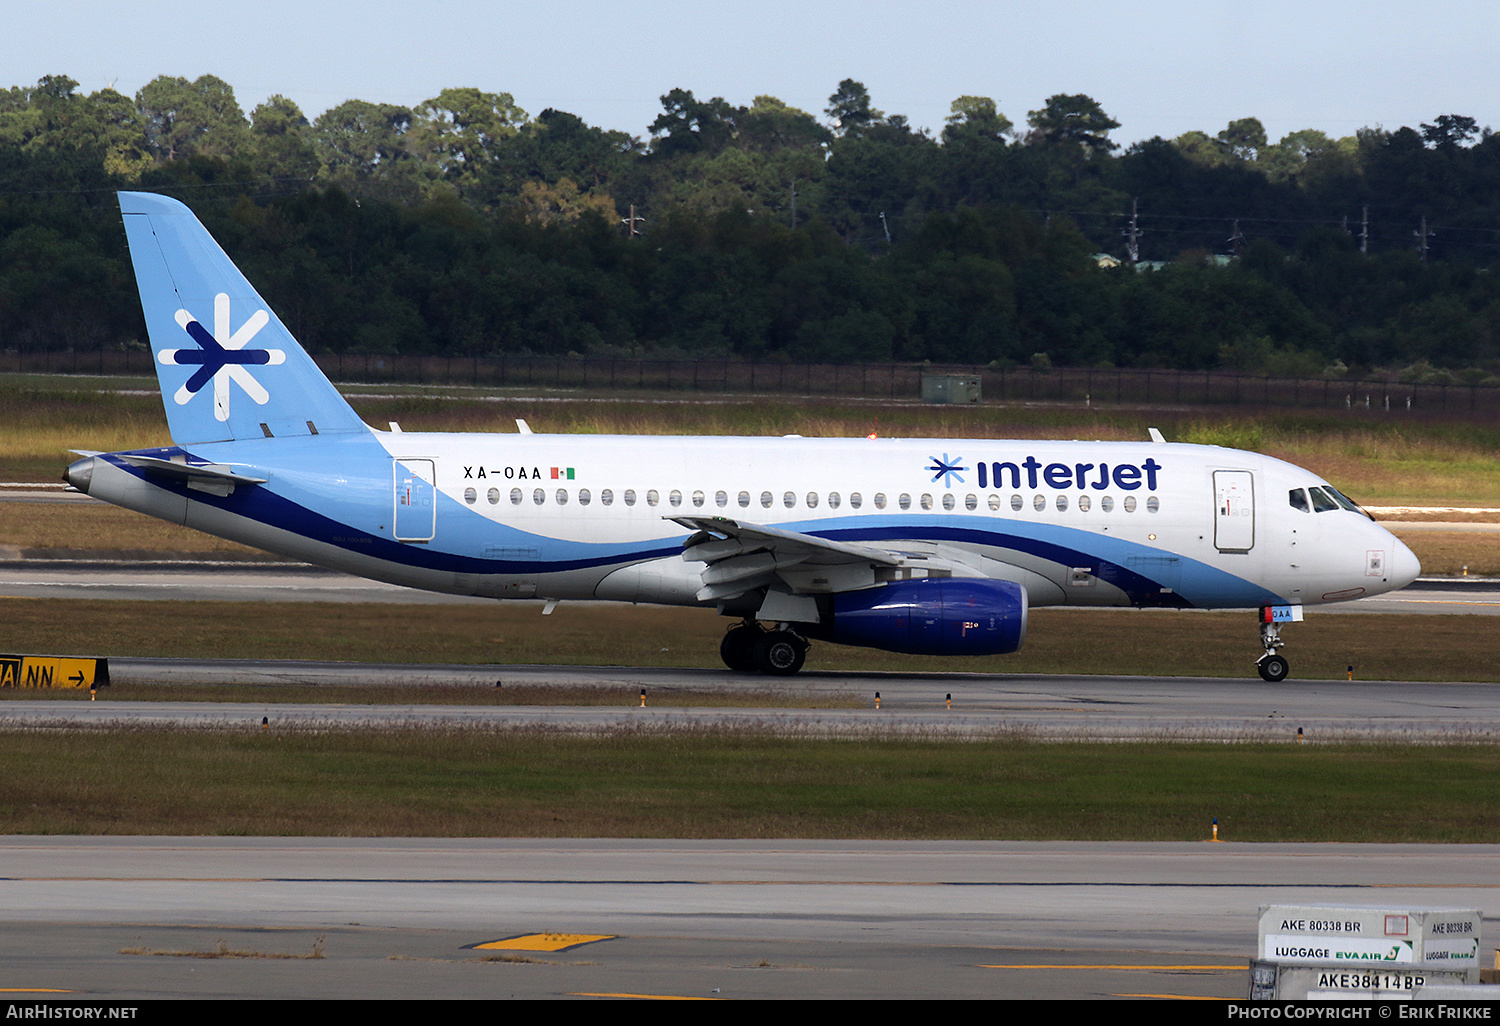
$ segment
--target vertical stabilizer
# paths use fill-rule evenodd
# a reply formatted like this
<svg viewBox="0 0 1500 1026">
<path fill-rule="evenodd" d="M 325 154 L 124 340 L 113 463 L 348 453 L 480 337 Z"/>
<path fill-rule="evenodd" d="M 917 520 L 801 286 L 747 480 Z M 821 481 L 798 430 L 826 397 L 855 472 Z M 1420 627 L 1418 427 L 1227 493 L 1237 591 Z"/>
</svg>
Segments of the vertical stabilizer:
<svg viewBox="0 0 1500 1026">
<path fill-rule="evenodd" d="M 171 434 L 177 444 L 253 438 L 369 431 L 356 414 L 189 209 L 177 200 L 155 194 L 120 192 L 120 204 Z"/>
</svg>

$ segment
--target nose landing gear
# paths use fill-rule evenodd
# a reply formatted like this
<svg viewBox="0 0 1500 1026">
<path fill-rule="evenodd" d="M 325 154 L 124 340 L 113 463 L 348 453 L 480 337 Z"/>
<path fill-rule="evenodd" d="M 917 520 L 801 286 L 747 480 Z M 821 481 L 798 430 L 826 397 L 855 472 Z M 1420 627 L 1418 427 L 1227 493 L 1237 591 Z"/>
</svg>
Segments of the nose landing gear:
<svg viewBox="0 0 1500 1026">
<path fill-rule="evenodd" d="M 1278 652 L 1285 645 L 1280 636 L 1280 624 L 1286 620 L 1301 620 L 1300 607 L 1278 607 L 1266 606 L 1259 610 L 1258 617 L 1264 653 L 1257 662 L 1257 670 L 1264 681 L 1275 683 L 1285 680 L 1289 672 L 1289 661 Z M 1284 615 L 1280 615 L 1282 610 L 1286 611 Z"/>
</svg>

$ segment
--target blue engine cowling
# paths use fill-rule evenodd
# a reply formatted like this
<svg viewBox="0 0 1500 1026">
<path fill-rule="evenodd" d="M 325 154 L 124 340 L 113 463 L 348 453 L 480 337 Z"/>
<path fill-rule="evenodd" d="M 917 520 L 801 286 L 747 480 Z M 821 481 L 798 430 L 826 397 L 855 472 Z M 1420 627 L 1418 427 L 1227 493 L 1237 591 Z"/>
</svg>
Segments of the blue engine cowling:
<svg viewBox="0 0 1500 1026">
<path fill-rule="evenodd" d="M 891 583 L 879 588 L 832 595 L 830 615 L 807 632 L 832 642 L 911 654 L 938 655 L 989 655 L 1016 652 L 1025 640 L 1029 599 L 1023 586 L 1007 581 L 958 578 L 928 579 Z"/>
</svg>

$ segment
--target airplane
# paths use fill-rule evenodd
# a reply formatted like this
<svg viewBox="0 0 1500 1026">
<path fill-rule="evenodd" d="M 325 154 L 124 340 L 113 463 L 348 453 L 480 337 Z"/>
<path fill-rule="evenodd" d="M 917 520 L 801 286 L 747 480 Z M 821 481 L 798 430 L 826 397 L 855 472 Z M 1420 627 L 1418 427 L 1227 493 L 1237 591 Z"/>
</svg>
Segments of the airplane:
<svg viewBox="0 0 1500 1026">
<path fill-rule="evenodd" d="M 371 428 L 362 421 L 185 204 L 161 195 L 121 191 L 119 199 L 173 445 L 79 456 L 64 477 L 74 488 L 104 501 L 309 563 L 412 588 L 505 599 L 599 600 L 705 607 L 736 620 L 719 646 L 730 670 L 787 676 L 800 670 L 812 640 L 931 655 L 988 655 L 1015 652 L 1025 642 L 1029 608 L 1055 605 L 1255 610 L 1260 634 L 1259 676 L 1276 683 L 1290 672 L 1279 631 L 1306 607 L 1395 591 L 1417 578 L 1420 563 L 1410 550 L 1328 482 L 1286 461 L 1230 448 L 1166 442 L 1156 430 L 1143 442 L 854 438 L 586 436 L 533 433 L 521 420 L 516 434 L 415 433 Z"/>
</svg>

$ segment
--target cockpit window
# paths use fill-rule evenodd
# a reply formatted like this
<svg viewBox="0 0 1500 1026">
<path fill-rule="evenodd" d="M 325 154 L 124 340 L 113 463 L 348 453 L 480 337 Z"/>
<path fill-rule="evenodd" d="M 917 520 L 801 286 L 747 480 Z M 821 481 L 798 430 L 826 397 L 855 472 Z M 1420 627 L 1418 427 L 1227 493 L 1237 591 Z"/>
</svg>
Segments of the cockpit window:
<svg viewBox="0 0 1500 1026">
<path fill-rule="evenodd" d="M 1293 508 L 1306 513 L 1311 511 L 1306 492 L 1301 488 L 1289 490 L 1289 504 Z"/>
<path fill-rule="evenodd" d="M 1330 485 L 1325 485 L 1324 490 L 1345 509 L 1368 516 L 1365 510 L 1352 500 Z"/>
<path fill-rule="evenodd" d="M 1320 487 L 1309 488 L 1315 512 L 1331 511 L 1340 508 L 1338 503 Z"/>
</svg>

